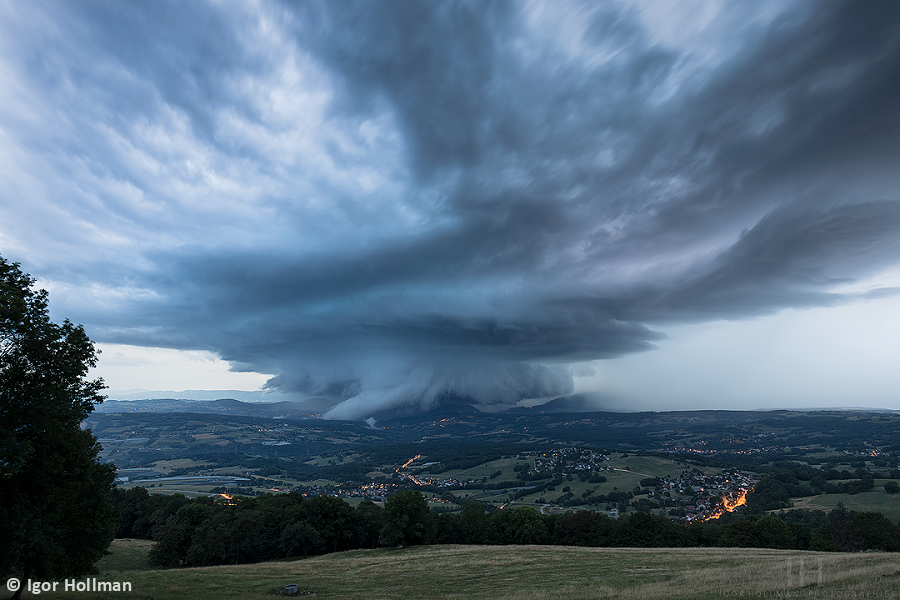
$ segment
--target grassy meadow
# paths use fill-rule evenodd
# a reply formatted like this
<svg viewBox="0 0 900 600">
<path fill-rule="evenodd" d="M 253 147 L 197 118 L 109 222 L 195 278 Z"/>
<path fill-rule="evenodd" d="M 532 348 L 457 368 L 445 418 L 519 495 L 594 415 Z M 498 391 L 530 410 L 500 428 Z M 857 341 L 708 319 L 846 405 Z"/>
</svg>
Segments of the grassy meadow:
<svg viewBox="0 0 900 600">
<path fill-rule="evenodd" d="M 792 498 L 793 508 L 805 508 L 815 510 L 829 511 L 835 508 L 839 501 L 851 511 L 875 511 L 880 512 L 893 522 L 900 522 L 900 494 L 887 494 L 882 487 L 887 480 L 876 480 L 875 486 L 872 490 L 855 494 L 826 494 L 801 498 Z"/>
<path fill-rule="evenodd" d="M 539 546 L 433 546 L 346 552 L 298 560 L 247 565 L 167 570 L 148 570 L 143 558 L 151 545 L 139 540 L 115 540 L 111 554 L 100 562 L 98 580 L 132 582 L 132 593 L 42 593 L 45 597 L 74 596 L 85 600 L 102 598 L 230 600 L 274 597 L 276 589 L 293 582 L 320 599 L 367 600 L 390 599 L 531 600 L 536 599 L 582 600 L 616 598 L 643 600 L 665 599 L 772 598 L 900 598 L 900 554 L 876 553 L 844 554 L 754 549 L 624 549 Z"/>
<path fill-rule="evenodd" d="M 138 571 L 150 569 L 147 559 L 150 550 L 154 544 L 152 540 L 132 539 L 115 539 L 112 543 L 109 554 L 101 559 L 96 566 L 102 576 L 107 572 Z"/>
</svg>

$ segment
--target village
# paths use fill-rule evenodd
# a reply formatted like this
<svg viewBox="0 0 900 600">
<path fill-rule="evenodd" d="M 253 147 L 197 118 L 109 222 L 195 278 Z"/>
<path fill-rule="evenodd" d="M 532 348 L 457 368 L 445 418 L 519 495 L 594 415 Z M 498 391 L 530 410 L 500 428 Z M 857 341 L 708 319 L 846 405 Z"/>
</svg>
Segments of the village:
<svg viewBox="0 0 900 600">
<path fill-rule="evenodd" d="M 757 479 L 753 476 L 735 469 L 715 470 L 698 468 L 657 458 L 625 453 L 603 453 L 591 448 L 565 447 L 529 455 L 510 455 L 464 470 L 453 470 L 438 474 L 441 463 L 432 457 L 414 456 L 394 468 L 384 468 L 370 473 L 367 481 L 298 481 L 263 470 L 239 470 L 235 468 L 198 469 L 170 475 L 150 468 L 120 469 L 116 482 L 125 487 L 142 486 L 154 493 L 182 493 L 227 498 L 273 493 L 297 492 L 309 497 L 326 495 L 344 499 L 353 504 L 366 500 L 382 503 L 392 494 L 405 489 L 419 489 L 438 512 L 459 511 L 466 502 L 480 502 L 491 510 L 520 505 L 534 506 L 543 513 L 582 510 L 594 510 L 614 517 L 631 512 L 651 512 L 673 520 L 689 522 L 713 519 L 744 504 Z M 313 462 L 333 463 L 333 459 L 318 457 Z"/>
<path fill-rule="evenodd" d="M 658 477 L 615 467 L 609 463 L 609 457 L 594 450 L 582 448 L 562 448 L 529 458 L 530 471 L 520 468 L 519 473 L 529 472 L 543 478 L 536 481 L 491 489 L 491 477 L 440 477 L 423 475 L 422 470 L 438 463 L 428 462 L 416 467 L 414 458 L 397 469 L 390 480 L 354 485 L 327 486 L 319 485 L 303 487 L 303 493 L 310 495 L 330 495 L 347 499 L 360 498 L 381 502 L 392 493 L 404 489 L 419 488 L 433 505 L 458 505 L 466 501 L 488 502 L 503 507 L 513 504 L 541 506 L 542 513 L 552 509 L 569 510 L 594 509 L 614 517 L 627 512 L 656 512 L 673 520 L 693 522 L 714 519 L 746 503 L 746 497 L 758 481 L 757 477 L 732 468 L 711 473 L 695 468 L 686 468 L 677 476 Z M 580 480 L 584 483 L 608 483 L 610 476 L 629 475 L 645 476 L 631 491 L 619 493 L 616 485 L 609 496 L 623 500 L 595 503 L 596 494 L 569 495 L 571 486 L 561 484 Z M 521 467 L 527 462 L 519 456 L 509 456 Z M 555 498 L 550 494 L 560 488 L 561 494 Z M 548 479 L 557 486 L 546 485 Z"/>
</svg>

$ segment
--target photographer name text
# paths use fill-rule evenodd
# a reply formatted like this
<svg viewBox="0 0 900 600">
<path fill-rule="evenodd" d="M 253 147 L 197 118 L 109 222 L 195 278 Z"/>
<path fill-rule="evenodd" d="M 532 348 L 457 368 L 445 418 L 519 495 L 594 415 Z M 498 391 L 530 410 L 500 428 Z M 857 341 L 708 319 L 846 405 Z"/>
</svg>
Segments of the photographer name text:
<svg viewBox="0 0 900 600">
<path fill-rule="evenodd" d="M 99 581 L 95 578 L 86 578 L 82 580 L 72 579 L 65 579 L 61 581 L 42 581 L 27 579 L 25 591 L 35 595 L 45 592 L 57 591 L 72 592 L 132 592 L 132 582 L 124 581 Z M 11 591 L 16 591 L 20 585 L 19 579 L 11 578 L 7 583 L 7 588 Z"/>
</svg>

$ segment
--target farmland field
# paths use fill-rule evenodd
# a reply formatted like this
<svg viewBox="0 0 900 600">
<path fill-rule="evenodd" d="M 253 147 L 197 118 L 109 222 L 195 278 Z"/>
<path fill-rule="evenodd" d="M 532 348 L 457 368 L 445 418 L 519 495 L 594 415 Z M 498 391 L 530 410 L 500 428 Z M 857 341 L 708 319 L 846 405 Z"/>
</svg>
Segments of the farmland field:
<svg viewBox="0 0 900 600">
<path fill-rule="evenodd" d="M 609 464 L 618 469 L 624 469 L 631 472 L 636 473 L 644 477 L 678 477 L 681 470 L 686 467 L 679 466 L 675 461 L 669 459 L 651 456 L 639 456 L 629 455 L 624 458 L 619 454 L 611 454 Z M 712 473 L 718 471 L 715 469 L 706 468 L 701 470 Z"/>
<path fill-rule="evenodd" d="M 829 511 L 835 508 L 838 502 L 842 502 L 851 511 L 871 511 L 880 512 L 895 523 L 900 521 L 900 494 L 887 494 L 882 488 L 886 480 L 876 480 L 876 485 L 872 490 L 855 494 L 826 494 L 802 498 L 796 498 L 792 499 L 795 508 L 802 508 Z"/>
</svg>

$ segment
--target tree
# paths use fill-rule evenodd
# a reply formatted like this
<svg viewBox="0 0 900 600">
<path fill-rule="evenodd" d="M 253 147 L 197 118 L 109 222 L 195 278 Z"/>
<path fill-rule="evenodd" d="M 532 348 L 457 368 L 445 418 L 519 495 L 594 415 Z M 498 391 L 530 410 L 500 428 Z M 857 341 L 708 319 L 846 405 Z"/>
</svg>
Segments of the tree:
<svg viewBox="0 0 900 600">
<path fill-rule="evenodd" d="M 362 547 L 368 547 L 375 548 L 378 540 L 380 530 L 382 526 L 382 515 L 383 509 L 370 500 L 364 499 L 357 507 L 357 543 Z"/>
<path fill-rule="evenodd" d="M 115 534 L 118 516 L 112 494 L 115 467 L 98 462 L 99 445 L 92 433 L 79 427 L 102 397 L 99 393 L 104 387 L 102 380 L 87 380 L 88 369 L 96 365 L 96 350 L 82 328 L 66 320 L 59 326 L 49 319 L 47 291 L 33 289 L 34 280 L 14 264 L 0 257 L 0 515 L 0 572 L 20 574 L 22 578 L 55 579 L 80 576 L 91 572 L 94 563 L 104 554 Z M 12 597 L 19 598 L 21 589 Z"/>
<path fill-rule="evenodd" d="M 900 551 L 900 528 L 879 512 L 870 512 L 858 512 L 854 514 L 852 524 L 854 532 L 861 542 L 861 548 L 893 552 Z"/>
<path fill-rule="evenodd" d="M 388 545 L 400 545 L 429 544 L 435 529 L 434 516 L 428 505 L 426 500 L 418 490 L 407 490 L 396 493 L 386 500 L 384 508 L 384 524 L 381 534 L 381 542 Z"/>
<path fill-rule="evenodd" d="M 543 544 L 548 543 L 548 531 L 538 511 L 526 506 L 522 506 L 509 510 L 504 510 L 496 513 L 493 519 L 497 527 L 501 543 L 506 544 Z"/>
<path fill-rule="evenodd" d="M 596 546 L 601 545 L 601 538 L 604 534 L 608 538 L 612 519 L 592 511 L 580 510 L 579 511 L 565 515 L 559 538 L 556 542 L 564 545 L 583 546 Z"/>
<path fill-rule="evenodd" d="M 153 566 L 165 568 L 184 566 L 188 564 L 188 555 L 195 533 L 202 524 L 213 516 L 215 511 L 214 502 L 208 498 L 197 498 L 181 505 L 174 514 L 169 515 L 153 532 L 153 538 L 156 542 L 148 556 L 148 562 Z"/>
<path fill-rule="evenodd" d="M 460 526 L 461 542 L 467 544 L 487 544 L 498 543 L 497 534 L 494 521 L 491 520 L 486 513 L 482 504 L 478 502 L 466 502 L 463 506 L 463 510 L 459 518 Z"/>
<path fill-rule="evenodd" d="M 315 529 L 306 521 L 295 521 L 284 527 L 279 539 L 279 549 L 285 553 L 285 558 L 290 557 L 295 555 L 296 551 L 302 550 L 304 556 L 307 556 L 309 550 L 314 548 L 323 544 L 324 540 Z"/>
<path fill-rule="evenodd" d="M 837 550 L 843 552 L 858 551 L 862 549 L 862 543 L 857 536 L 853 522 L 854 513 L 846 508 L 842 502 L 838 502 L 836 508 L 831 511 L 828 515 L 831 540 Z"/>
</svg>

